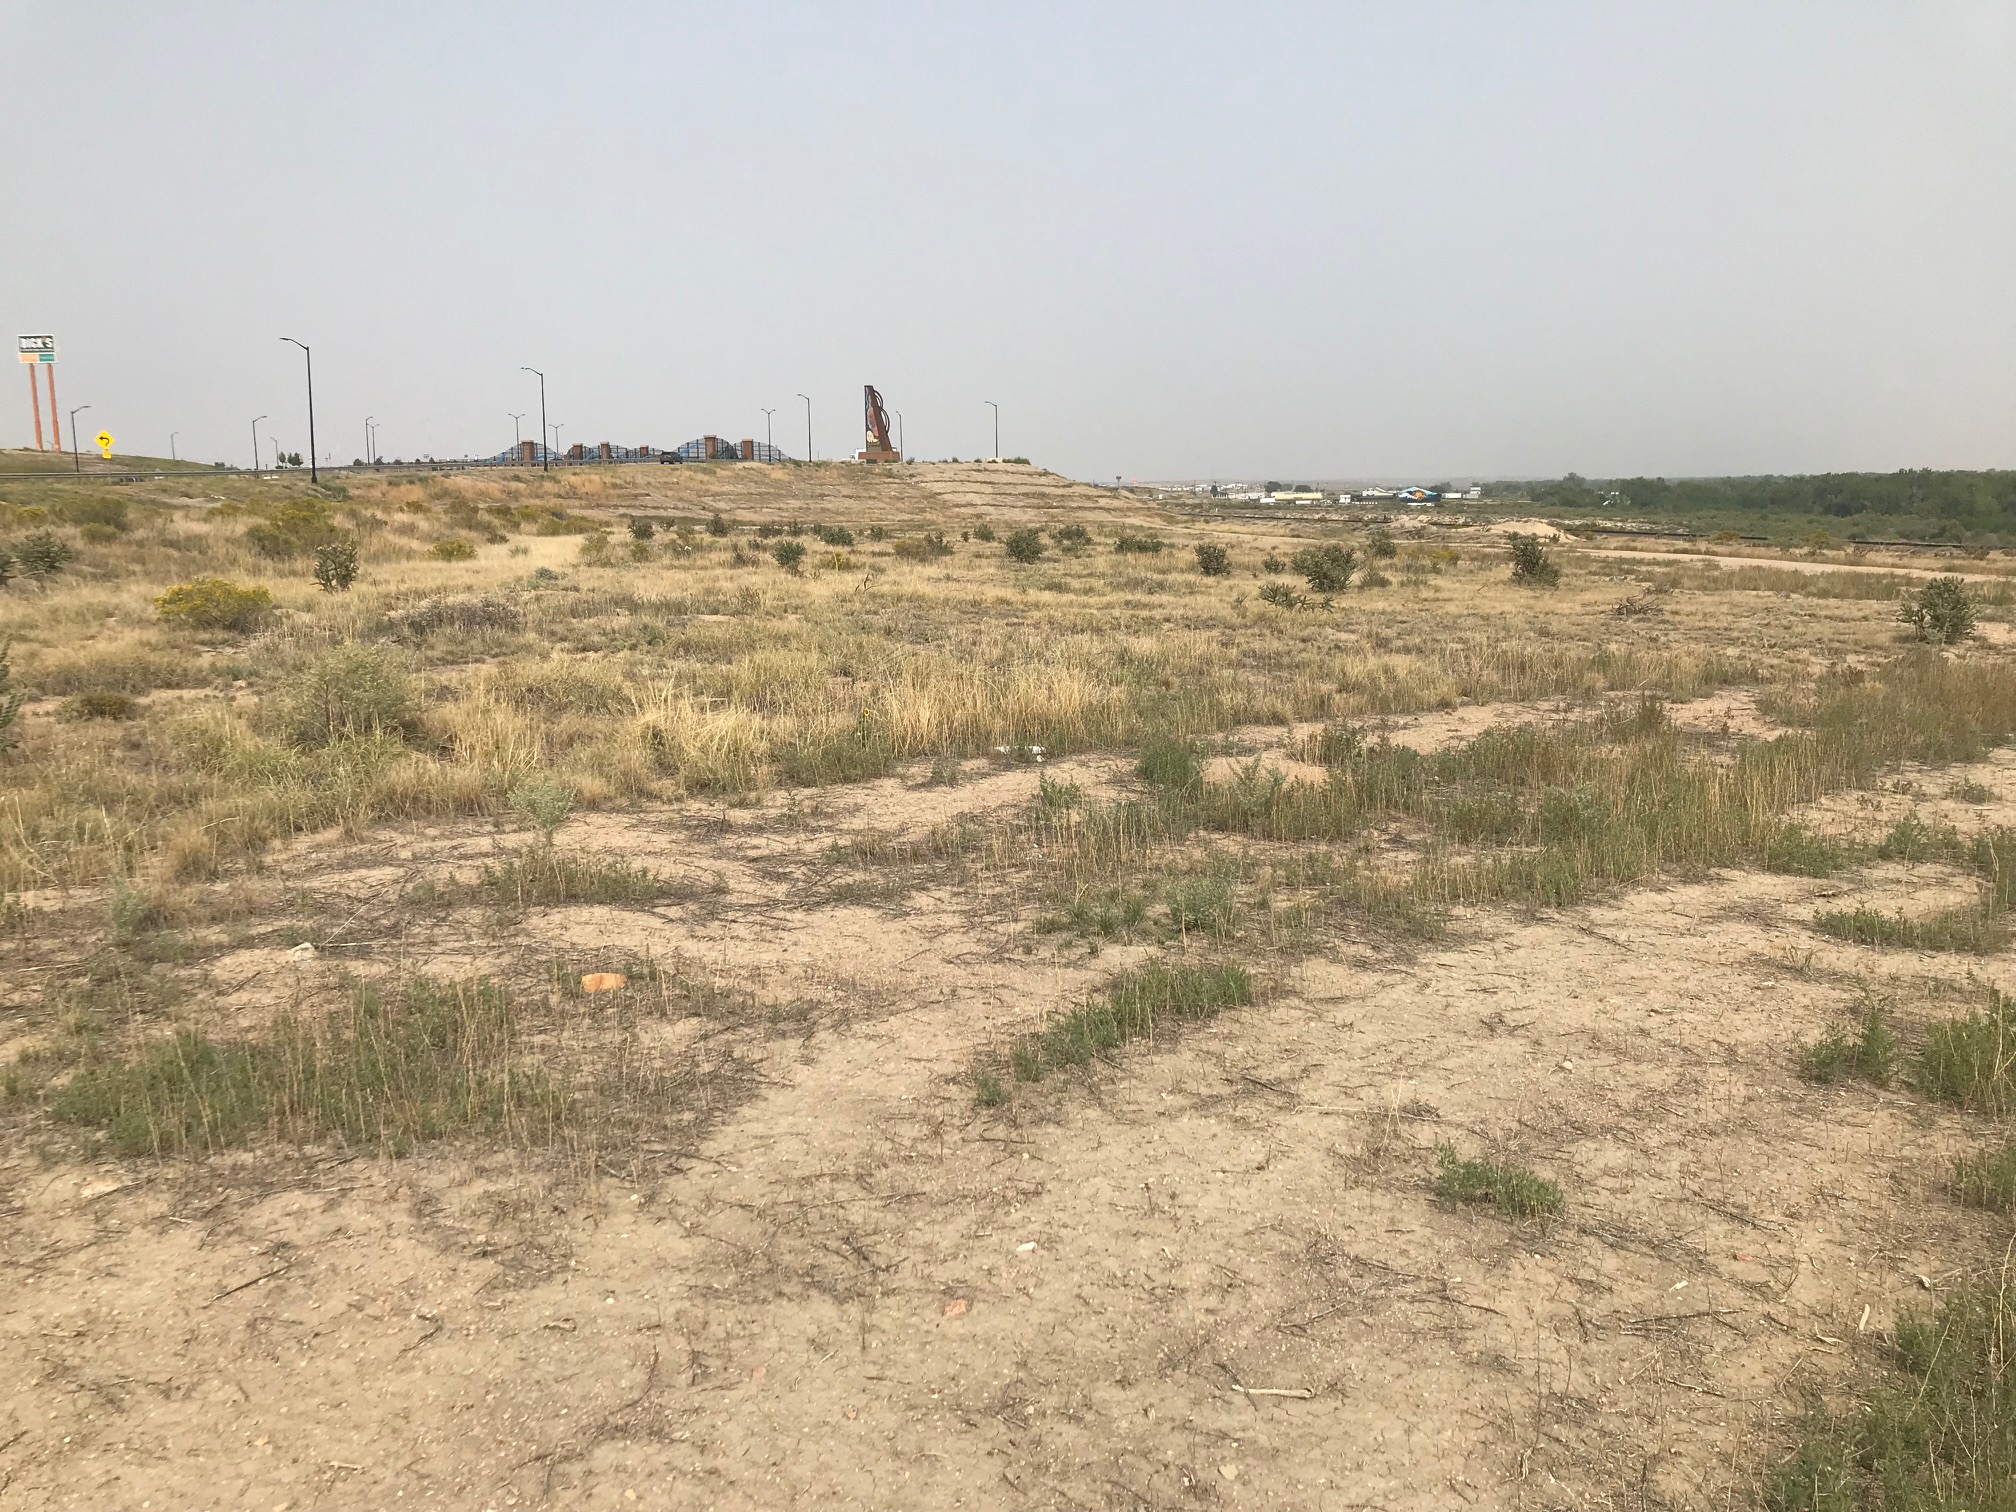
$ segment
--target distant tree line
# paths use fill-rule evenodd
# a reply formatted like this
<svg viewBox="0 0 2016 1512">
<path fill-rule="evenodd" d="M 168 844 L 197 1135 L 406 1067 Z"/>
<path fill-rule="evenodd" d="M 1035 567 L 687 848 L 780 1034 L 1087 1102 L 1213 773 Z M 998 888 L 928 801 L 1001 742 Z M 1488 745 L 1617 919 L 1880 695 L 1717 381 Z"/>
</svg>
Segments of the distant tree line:
<svg viewBox="0 0 2016 1512">
<path fill-rule="evenodd" d="M 1950 471 L 1919 469 L 1890 472 L 1684 479 L 1638 477 L 1593 481 L 1572 473 L 1558 480 L 1534 482 L 1502 481 L 1489 484 L 1484 492 L 1498 499 L 1526 497 L 1548 512 L 1575 513 L 1602 511 L 1645 517 L 1724 524 L 1748 518 L 1769 534 L 1795 526 L 1828 528 L 1841 535 L 1887 536 L 1953 542 L 2016 536 L 2016 471 Z"/>
</svg>

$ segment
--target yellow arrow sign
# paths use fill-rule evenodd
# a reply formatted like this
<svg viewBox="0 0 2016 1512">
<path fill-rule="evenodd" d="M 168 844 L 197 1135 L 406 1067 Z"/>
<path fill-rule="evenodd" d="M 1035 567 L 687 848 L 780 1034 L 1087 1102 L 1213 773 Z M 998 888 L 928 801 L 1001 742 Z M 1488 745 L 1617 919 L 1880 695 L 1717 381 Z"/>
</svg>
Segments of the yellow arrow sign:
<svg viewBox="0 0 2016 1512">
<path fill-rule="evenodd" d="M 94 439 L 100 449 L 103 457 L 109 459 L 112 453 L 114 438 L 109 431 L 100 431 Z"/>
</svg>

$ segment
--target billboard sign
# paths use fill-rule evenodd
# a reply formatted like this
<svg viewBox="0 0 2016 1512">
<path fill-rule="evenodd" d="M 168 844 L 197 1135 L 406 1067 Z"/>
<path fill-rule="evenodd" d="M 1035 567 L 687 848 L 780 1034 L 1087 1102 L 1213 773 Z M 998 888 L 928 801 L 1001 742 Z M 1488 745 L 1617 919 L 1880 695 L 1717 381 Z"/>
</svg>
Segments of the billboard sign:
<svg viewBox="0 0 2016 1512">
<path fill-rule="evenodd" d="M 54 363 L 56 359 L 56 342 L 53 335 L 21 335 L 17 337 L 19 361 L 25 363 Z"/>
</svg>

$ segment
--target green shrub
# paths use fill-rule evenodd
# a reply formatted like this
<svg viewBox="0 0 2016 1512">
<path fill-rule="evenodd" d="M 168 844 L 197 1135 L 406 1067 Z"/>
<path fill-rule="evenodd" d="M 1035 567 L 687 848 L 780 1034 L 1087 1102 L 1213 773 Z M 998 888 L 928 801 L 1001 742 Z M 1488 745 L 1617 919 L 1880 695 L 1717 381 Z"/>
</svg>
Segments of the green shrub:
<svg viewBox="0 0 2016 1512">
<path fill-rule="evenodd" d="M 2008 943 L 2008 928 L 2000 919 L 1978 908 L 1957 908 L 1915 918 L 1900 912 L 1890 916 L 1871 909 L 1824 912 L 1815 917 L 1815 926 L 1823 933 L 1848 942 L 1883 947 L 1991 955 Z"/>
<path fill-rule="evenodd" d="M 778 566 L 788 572 L 799 573 L 806 554 L 806 547 L 800 540 L 786 539 L 773 547 L 771 554 Z"/>
<path fill-rule="evenodd" d="M 894 554 L 901 559 L 917 561 L 935 560 L 953 554 L 953 548 L 948 544 L 942 531 L 927 531 L 922 537 L 898 539 L 893 548 Z"/>
<path fill-rule="evenodd" d="M 578 792 L 573 786 L 543 777 L 521 779 L 508 794 L 512 809 L 530 825 L 540 831 L 545 843 L 550 847 L 555 833 L 571 812 L 578 798 Z"/>
<path fill-rule="evenodd" d="M 1305 548 L 1295 553 L 1291 560 L 1293 569 L 1304 576 L 1313 592 L 1327 596 L 1338 594 L 1346 590 L 1359 565 L 1357 552 L 1333 542 L 1321 546 Z"/>
<path fill-rule="evenodd" d="M 1830 876 L 1841 869 L 1849 859 L 1848 849 L 1841 844 L 1795 823 L 1788 823 L 1779 827 L 1766 842 L 1762 858 L 1765 869 L 1774 873 L 1815 877 Z"/>
<path fill-rule="evenodd" d="M 1228 552 L 1224 546 L 1213 543 L 1200 543 L 1193 548 L 1198 572 L 1208 577 L 1227 576 L 1231 571 Z"/>
<path fill-rule="evenodd" d="M 1951 1183 L 1954 1196 L 1965 1205 L 2001 1212 L 2016 1211 L 2016 1144 L 2005 1144 L 1997 1148 L 1969 1156 L 1962 1156 L 1956 1161 Z"/>
<path fill-rule="evenodd" d="M 828 546 L 844 549 L 853 547 L 856 543 L 855 538 L 851 531 L 843 527 L 835 526 L 817 526 L 813 533 L 817 539 Z"/>
<path fill-rule="evenodd" d="M 706 525 L 707 534 L 714 537 L 726 537 L 732 529 L 721 513 L 717 511 L 710 515 Z"/>
<path fill-rule="evenodd" d="M 0 546 L 0 588 L 14 579 L 17 560 L 13 552 L 4 546 Z"/>
<path fill-rule="evenodd" d="M 1286 610 L 1294 610 L 1307 607 L 1309 603 L 1307 597 L 1288 587 L 1285 583 L 1271 582 L 1261 586 L 1258 596 L 1261 601 Z"/>
<path fill-rule="evenodd" d="M 634 542 L 646 543 L 652 540 L 655 534 L 655 523 L 647 518 L 632 516 L 628 522 L 628 530 Z"/>
<path fill-rule="evenodd" d="M 1515 533 L 1510 543 L 1511 574 L 1513 582 L 1522 586 L 1551 587 L 1558 585 L 1561 569 L 1549 556 L 1543 543 L 1537 536 Z"/>
<path fill-rule="evenodd" d="M 1203 762 L 1201 750 L 1194 740 L 1158 735 L 1145 744 L 1136 766 L 1136 776 L 1148 784 L 1173 791 L 1190 791 L 1203 786 Z"/>
<path fill-rule="evenodd" d="M 1932 580 L 1916 591 L 1903 593 L 1898 618 L 1911 627 L 1920 639 L 1937 644 L 1955 644 L 1973 633 L 1977 614 L 1976 603 L 1964 580 L 1956 576 L 1944 576 Z"/>
<path fill-rule="evenodd" d="M 318 501 L 299 501 L 282 506 L 246 530 L 244 540 L 256 551 L 265 556 L 281 559 L 305 555 L 336 538 L 337 530 L 326 506 Z"/>
<path fill-rule="evenodd" d="M 1010 560 L 1023 564 L 1035 563 L 1043 557 L 1044 549 L 1041 533 L 1033 527 L 1015 530 L 1006 537 L 1004 543 L 1005 553 Z"/>
<path fill-rule="evenodd" d="M 988 522 L 982 521 L 972 528 L 972 539 L 985 543 L 993 543 L 996 539 L 996 534 L 992 526 Z"/>
<path fill-rule="evenodd" d="M 283 741 L 299 749 L 314 750 L 343 741 L 390 735 L 404 739 L 416 730 L 418 705 L 411 679 L 388 648 L 350 642 L 322 650 L 280 678 L 261 703 L 261 717 Z"/>
<path fill-rule="evenodd" d="M 1398 552 L 1397 544 L 1390 528 L 1383 526 L 1377 526 L 1369 533 L 1367 544 L 1367 555 L 1376 560 L 1390 560 L 1396 557 Z"/>
<path fill-rule="evenodd" d="M 270 591 L 263 586 L 242 584 L 214 577 L 172 587 L 153 601 L 158 621 L 198 629 L 251 633 L 268 624 L 277 610 Z"/>
<path fill-rule="evenodd" d="M 1114 550 L 1122 554 L 1158 554 L 1166 548 L 1166 542 L 1158 536 L 1151 534 L 1138 534 L 1123 530 L 1116 540 Z"/>
<path fill-rule="evenodd" d="M 475 544 L 463 537 L 445 537 L 433 543 L 429 553 L 435 558 L 442 561 L 465 561 L 474 559 L 477 554 Z"/>
<path fill-rule="evenodd" d="M 2016 1372 L 2009 1369 L 2009 1340 L 2016 1335 L 2016 1295 L 2004 1278 L 1955 1286 L 1935 1315 L 1905 1311 L 1897 1319 L 1888 1366 L 1862 1401 L 1837 1413 L 1816 1402 L 1795 1453 L 1772 1474 L 1763 1500 L 1775 1512 L 2009 1512 L 2016 1483 Z"/>
<path fill-rule="evenodd" d="M 1886 1085 L 1893 1075 L 1898 1047 L 1879 1004 L 1872 1001 L 1866 1008 L 1857 1031 L 1852 1035 L 1840 1029 L 1831 1029 L 1818 1041 L 1800 1052 L 1800 1070 L 1807 1079 L 1824 1084 L 1832 1084 L 1851 1079 L 1865 1080 L 1877 1085 Z"/>
<path fill-rule="evenodd" d="M 1444 1201 L 1465 1205 L 1494 1205 L 1513 1217 L 1523 1218 L 1556 1214 L 1564 1204 L 1558 1185 L 1521 1166 L 1484 1159 L 1460 1159 L 1453 1145 L 1443 1144 L 1437 1147 L 1438 1171 L 1433 1190 Z"/>
<path fill-rule="evenodd" d="M 1072 523 L 1055 529 L 1051 533 L 1052 539 L 1059 549 L 1074 554 L 1090 547 L 1092 538 L 1088 530 L 1082 524 Z"/>
<path fill-rule="evenodd" d="M 75 559 L 75 551 L 52 531 L 44 529 L 30 535 L 22 541 L 16 551 L 16 559 L 22 571 L 38 579 L 54 575 Z"/>
<path fill-rule="evenodd" d="M 329 542 L 317 548 L 313 577 L 323 592 L 346 592 L 354 583 L 359 573 L 359 551 L 355 540 L 346 539 Z"/>
<path fill-rule="evenodd" d="M 1916 1082 L 1928 1095 L 2000 1118 L 2016 1112 L 2016 999 L 1991 988 L 1986 1011 L 1960 1019 L 1949 1020 L 1932 1026 L 1917 1059 Z"/>
</svg>

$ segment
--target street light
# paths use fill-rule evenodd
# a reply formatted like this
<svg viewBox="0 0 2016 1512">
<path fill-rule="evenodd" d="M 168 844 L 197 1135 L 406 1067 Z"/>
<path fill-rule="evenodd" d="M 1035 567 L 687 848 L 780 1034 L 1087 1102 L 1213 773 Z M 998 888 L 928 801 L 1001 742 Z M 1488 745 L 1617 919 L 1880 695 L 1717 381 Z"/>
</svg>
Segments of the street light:
<svg viewBox="0 0 2016 1512">
<path fill-rule="evenodd" d="M 541 399 L 542 439 L 542 452 L 546 452 L 545 435 L 549 428 L 546 422 L 546 405 L 543 372 L 521 365 L 521 370 L 532 372 L 539 378 Z M 542 456 L 542 471 L 550 470 L 550 454 Z"/>
<path fill-rule="evenodd" d="M 519 423 L 523 417 L 523 412 L 509 413 L 514 422 L 514 461 L 517 460 L 517 454 L 522 444 L 521 440 Z"/>
<path fill-rule="evenodd" d="M 179 460 L 176 454 L 176 440 L 180 432 L 171 432 L 171 461 Z"/>
<path fill-rule="evenodd" d="M 763 407 L 762 411 L 766 416 L 766 444 L 774 456 L 774 449 L 771 418 L 775 413 L 774 409 Z"/>
<path fill-rule="evenodd" d="M 898 424 L 898 445 L 897 449 L 900 460 L 904 453 L 903 434 L 903 419 L 902 412 L 894 411 Z"/>
<path fill-rule="evenodd" d="M 992 401 L 982 401 L 994 409 L 994 447 L 993 460 L 998 463 L 1001 459 L 999 436 L 999 405 Z"/>
<path fill-rule="evenodd" d="M 83 410 L 91 408 L 90 404 L 74 408 L 69 411 L 74 470 L 81 475 L 81 454 L 78 449 L 77 433 L 75 422 L 76 415 Z M 60 449 L 60 434 L 58 440 Z"/>
<path fill-rule="evenodd" d="M 270 417 L 263 415 L 253 419 L 252 426 L 252 434 L 254 451 L 253 470 L 256 474 L 260 466 L 259 457 L 259 442 L 257 434 L 257 427 L 260 421 Z"/>
<path fill-rule="evenodd" d="M 308 345 L 293 338 L 281 337 L 281 341 L 298 346 L 303 351 L 306 361 L 308 412 L 310 439 L 309 457 L 311 468 L 311 484 L 319 485 L 319 475 L 314 422 L 312 376 L 312 353 Z"/>
<path fill-rule="evenodd" d="M 806 407 L 807 429 L 807 463 L 813 461 L 812 452 L 811 398 L 801 393 L 796 396 L 805 401 Z"/>
<path fill-rule="evenodd" d="M 366 439 L 367 443 L 365 456 L 366 464 L 375 464 L 374 446 L 372 432 L 375 417 L 367 416 L 364 421 L 366 429 Z"/>
<path fill-rule="evenodd" d="M 564 428 L 564 422 L 556 422 L 551 425 L 552 439 L 552 452 L 556 454 L 559 452 L 558 440 L 560 431 Z"/>
</svg>

